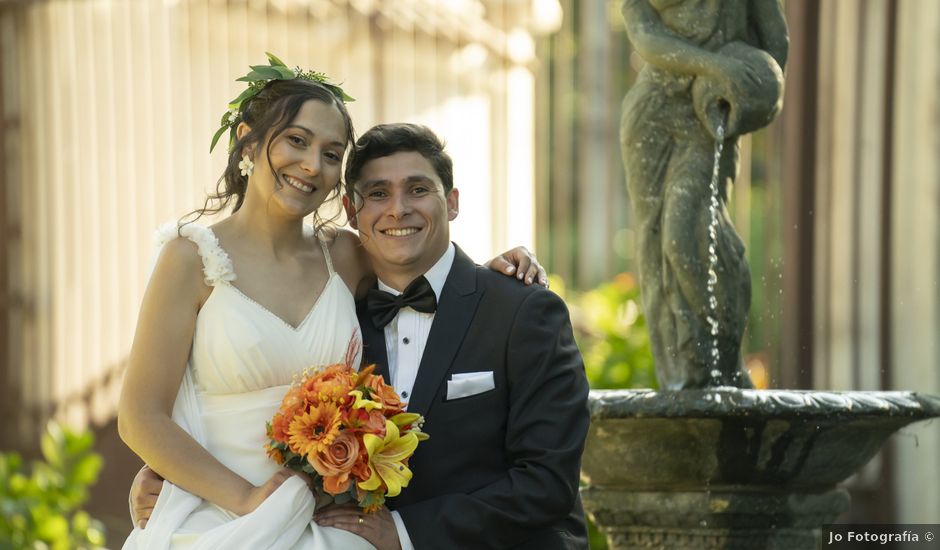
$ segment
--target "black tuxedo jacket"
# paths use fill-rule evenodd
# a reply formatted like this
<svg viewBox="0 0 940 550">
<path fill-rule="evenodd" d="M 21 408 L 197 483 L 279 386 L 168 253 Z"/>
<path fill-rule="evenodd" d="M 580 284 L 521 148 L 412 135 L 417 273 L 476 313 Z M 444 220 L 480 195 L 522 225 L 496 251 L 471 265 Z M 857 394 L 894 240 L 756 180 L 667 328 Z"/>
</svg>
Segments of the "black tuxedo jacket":
<svg viewBox="0 0 940 550">
<path fill-rule="evenodd" d="M 444 286 L 407 410 L 425 415 L 429 440 L 420 443 L 410 462 L 414 475 L 409 486 L 387 504 L 400 513 L 416 549 L 526 548 L 534 550 L 588 548 L 585 520 L 578 492 L 580 460 L 589 424 L 587 405 L 588 388 L 582 359 L 574 340 L 566 306 L 557 295 L 539 286 L 526 287 L 513 278 L 477 266 L 457 247 L 454 263 Z M 363 337 L 365 362 L 378 364 L 376 371 L 389 379 L 384 331 L 374 326 L 363 301 L 357 306 Z M 472 396 L 447 400 L 447 382 L 454 373 L 493 371 L 496 388 Z"/>
</svg>

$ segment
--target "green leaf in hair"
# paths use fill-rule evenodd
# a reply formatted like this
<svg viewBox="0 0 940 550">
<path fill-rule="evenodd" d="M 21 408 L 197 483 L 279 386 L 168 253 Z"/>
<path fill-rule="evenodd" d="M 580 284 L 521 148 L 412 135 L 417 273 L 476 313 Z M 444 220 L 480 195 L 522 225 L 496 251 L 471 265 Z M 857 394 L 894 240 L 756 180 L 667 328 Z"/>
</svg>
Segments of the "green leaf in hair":
<svg viewBox="0 0 940 550">
<path fill-rule="evenodd" d="M 230 132 L 229 149 L 233 146 L 236 140 L 236 129 L 239 121 L 243 119 L 244 109 L 248 102 L 256 96 L 271 82 L 277 80 L 286 80 L 301 79 L 319 83 L 325 87 L 339 99 L 345 103 L 355 101 L 352 97 L 345 93 L 340 86 L 331 83 L 325 73 L 313 71 L 305 71 L 298 67 L 291 69 L 276 56 L 269 52 L 265 52 L 268 59 L 269 65 L 250 65 L 251 70 L 247 75 L 237 78 L 236 81 L 249 83 L 247 88 L 228 104 L 229 110 L 221 118 L 220 127 L 213 136 L 210 146 L 211 153 L 223 133 L 227 130 Z"/>
</svg>

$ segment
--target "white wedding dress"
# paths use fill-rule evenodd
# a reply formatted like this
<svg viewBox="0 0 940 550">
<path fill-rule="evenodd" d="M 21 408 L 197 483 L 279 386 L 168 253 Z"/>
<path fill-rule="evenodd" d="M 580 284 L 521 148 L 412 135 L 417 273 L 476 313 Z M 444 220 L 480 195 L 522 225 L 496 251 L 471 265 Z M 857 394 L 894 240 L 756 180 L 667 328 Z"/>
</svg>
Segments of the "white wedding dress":
<svg viewBox="0 0 940 550">
<path fill-rule="evenodd" d="M 214 289 L 198 314 L 191 353 L 172 418 L 223 464 L 255 485 L 261 485 L 280 467 L 265 455 L 265 425 L 274 415 L 294 376 L 306 367 L 343 362 L 351 337 L 360 338 L 354 299 L 340 276 L 334 271 L 326 245 L 321 241 L 330 276 L 317 302 L 297 328 L 290 325 L 232 286 L 236 278 L 231 261 L 210 228 L 189 224 L 182 227 L 182 235 L 195 243 L 203 262 L 206 281 Z M 319 526 L 311 520 L 315 504 L 313 495 L 301 478 L 291 477 L 253 512 L 239 517 L 166 481 L 146 529 L 135 529 L 124 544 L 125 549 L 200 549 L 217 548 L 335 550 L 374 549 L 365 539 L 344 530 Z M 160 227 L 156 235 L 158 248 L 178 236 L 175 222 Z"/>
</svg>

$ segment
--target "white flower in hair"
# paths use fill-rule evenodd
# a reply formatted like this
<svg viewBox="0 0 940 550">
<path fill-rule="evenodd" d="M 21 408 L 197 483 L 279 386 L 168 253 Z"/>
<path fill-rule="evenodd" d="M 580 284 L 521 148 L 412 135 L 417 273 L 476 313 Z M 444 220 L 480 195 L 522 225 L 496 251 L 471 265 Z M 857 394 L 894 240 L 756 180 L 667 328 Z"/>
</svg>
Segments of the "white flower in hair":
<svg viewBox="0 0 940 550">
<path fill-rule="evenodd" d="M 250 158 L 245 154 L 238 166 L 241 171 L 242 176 L 250 177 L 254 167 L 254 165 Z"/>
</svg>

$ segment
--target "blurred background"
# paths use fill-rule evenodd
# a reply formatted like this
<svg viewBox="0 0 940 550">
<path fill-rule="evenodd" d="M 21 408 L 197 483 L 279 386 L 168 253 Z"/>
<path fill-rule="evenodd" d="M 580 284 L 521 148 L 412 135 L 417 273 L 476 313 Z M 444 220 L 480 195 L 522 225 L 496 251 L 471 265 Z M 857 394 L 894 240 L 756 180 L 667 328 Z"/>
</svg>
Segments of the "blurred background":
<svg viewBox="0 0 940 550">
<path fill-rule="evenodd" d="M 75 505 L 101 521 L 109 546 L 119 546 L 130 529 L 125 496 L 140 463 L 118 440 L 114 414 L 137 311 L 149 273 L 153 229 L 202 205 L 206 191 L 214 189 L 225 160 L 221 147 L 210 156 L 207 146 L 228 101 L 243 89 L 237 78 L 271 51 L 289 63 L 326 72 L 357 100 L 348 107 L 360 132 L 379 122 L 409 121 L 427 124 L 448 141 L 462 202 L 452 237 L 479 262 L 516 244 L 531 247 L 553 275 L 553 288 L 568 300 L 593 387 L 655 387 L 655 380 L 636 286 L 631 215 L 619 150 L 620 101 L 643 63 L 628 42 L 616 0 L 2 0 L 0 4 L 0 422 L 0 499 L 7 510 L 21 499 L 30 459 L 59 465 Z M 784 110 L 774 124 L 742 141 L 742 168 L 731 201 L 732 216 L 748 250 L 754 289 L 745 353 L 751 374 L 760 387 L 847 390 L 913 390 L 940 394 L 940 2 L 933 0 L 785 0 L 791 39 Z M 854 505 L 840 521 L 930 523 L 940 519 L 940 425 L 927 423 L 906 429 L 859 475 L 848 481 Z M 45 430 L 51 418 L 75 433 Z M 45 478 L 32 483 L 41 494 Z"/>
</svg>

